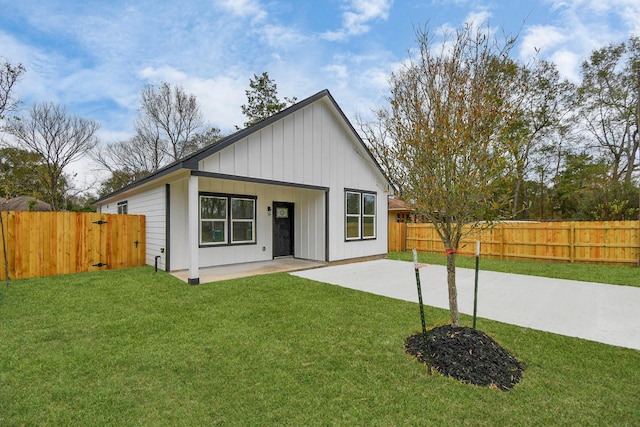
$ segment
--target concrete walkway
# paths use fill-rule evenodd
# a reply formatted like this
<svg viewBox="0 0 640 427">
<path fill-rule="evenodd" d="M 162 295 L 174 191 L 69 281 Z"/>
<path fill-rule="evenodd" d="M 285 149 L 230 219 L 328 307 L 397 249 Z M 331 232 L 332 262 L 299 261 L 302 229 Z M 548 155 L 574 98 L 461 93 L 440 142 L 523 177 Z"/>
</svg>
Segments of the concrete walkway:
<svg viewBox="0 0 640 427">
<path fill-rule="evenodd" d="M 621 286 L 484 271 L 479 271 L 478 318 L 486 318 L 514 325 L 640 350 L 640 287 Z M 373 261 L 331 266 L 293 273 L 297 276 L 402 300 L 417 302 L 418 297 L 413 263 L 383 259 Z M 420 269 L 424 304 L 448 310 L 448 298 L 445 266 L 429 265 Z M 460 312 L 472 315 L 475 273 L 472 269 L 457 268 L 458 303 Z"/>
</svg>

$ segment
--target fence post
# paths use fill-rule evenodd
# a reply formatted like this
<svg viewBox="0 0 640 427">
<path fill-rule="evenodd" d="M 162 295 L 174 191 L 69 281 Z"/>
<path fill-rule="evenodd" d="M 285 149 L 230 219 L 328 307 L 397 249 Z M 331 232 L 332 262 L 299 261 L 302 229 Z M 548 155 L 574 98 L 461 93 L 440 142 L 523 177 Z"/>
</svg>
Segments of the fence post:
<svg viewBox="0 0 640 427">
<path fill-rule="evenodd" d="M 504 224 L 500 224 L 500 259 L 504 259 Z"/>
<path fill-rule="evenodd" d="M 573 221 L 570 224 L 570 234 L 569 238 L 570 242 L 570 263 L 574 263 L 575 257 L 575 225 Z"/>
<path fill-rule="evenodd" d="M 403 232 L 404 237 L 403 248 L 403 252 L 406 252 L 407 250 L 407 241 L 408 231 L 408 227 L 407 223 L 403 223 L 404 227 L 403 228 L 404 234 Z"/>
</svg>

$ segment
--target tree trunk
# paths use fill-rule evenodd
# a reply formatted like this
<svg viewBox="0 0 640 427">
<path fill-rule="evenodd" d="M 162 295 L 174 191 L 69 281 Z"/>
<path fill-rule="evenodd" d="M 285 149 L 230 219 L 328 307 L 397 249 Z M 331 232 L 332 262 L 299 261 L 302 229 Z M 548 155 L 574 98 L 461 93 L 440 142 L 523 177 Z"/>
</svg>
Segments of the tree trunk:
<svg viewBox="0 0 640 427">
<path fill-rule="evenodd" d="M 454 326 L 459 326 L 459 319 L 457 297 L 456 278 L 455 269 L 456 253 L 451 250 L 447 250 L 447 277 L 449 300 L 449 307 L 450 311 L 451 323 Z"/>
</svg>

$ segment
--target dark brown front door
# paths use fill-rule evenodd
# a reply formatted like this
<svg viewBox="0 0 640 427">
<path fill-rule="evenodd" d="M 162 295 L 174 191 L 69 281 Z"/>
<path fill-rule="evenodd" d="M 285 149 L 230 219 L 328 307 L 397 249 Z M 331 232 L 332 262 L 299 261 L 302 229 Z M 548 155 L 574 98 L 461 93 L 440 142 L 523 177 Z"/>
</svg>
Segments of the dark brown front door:
<svg viewBox="0 0 640 427">
<path fill-rule="evenodd" d="M 294 255 L 294 204 L 286 202 L 273 202 L 273 258 L 277 257 L 290 256 Z"/>
</svg>

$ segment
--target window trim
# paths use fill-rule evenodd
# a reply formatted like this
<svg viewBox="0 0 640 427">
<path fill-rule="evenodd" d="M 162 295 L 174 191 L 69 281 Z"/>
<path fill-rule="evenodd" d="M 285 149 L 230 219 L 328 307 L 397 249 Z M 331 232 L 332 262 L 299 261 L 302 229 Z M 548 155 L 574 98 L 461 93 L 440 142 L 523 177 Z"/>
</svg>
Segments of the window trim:
<svg viewBox="0 0 640 427">
<path fill-rule="evenodd" d="M 257 196 L 207 192 L 199 192 L 198 199 L 199 245 L 200 248 L 209 247 L 252 245 L 257 244 Z M 203 198 L 217 198 L 226 200 L 226 215 L 224 220 L 220 219 L 211 220 L 211 219 L 202 219 L 201 202 Z M 202 227 L 203 221 L 220 222 L 224 222 L 224 242 L 202 242 Z M 232 219 L 232 204 L 233 200 L 249 200 L 253 202 L 253 219 Z M 233 224 L 239 222 L 252 223 L 252 240 L 233 241 Z"/>
<path fill-rule="evenodd" d="M 228 226 L 229 198 L 219 195 L 212 195 L 214 194 L 207 195 L 199 194 L 199 221 L 200 225 L 199 230 L 199 242 L 200 246 L 216 246 L 228 244 Z M 225 206 L 225 215 L 223 219 L 215 218 L 202 218 L 202 201 L 204 198 L 224 200 Z M 205 222 L 212 224 L 212 228 L 215 223 L 223 223 L 223 240 L 219 242 L 211 241 L 213 242 L 203 242 L 203 238 L 202 227 Z"/>
<path fill-rule="evenodd" d="M 124 200 L 124 201 L 117 202 L 117 213 L 120 214 L 128 214 L 128 200 Z"/>
<path fill-rule="evenodd" d="M 229 238 L 230 244 L 238 245 L 239 244 L 256 244 L 256 231 L 255 233 L 257 208 L 256 203 L 257 197 L 241 196 L 229 196 L 230 205 L 228 207 L 229 217 L 228 215 L 229 225 Z M 234 219 L 233 214 L 233 200 L 241 200 L 245 201 L 249 200 L 253 202 L 253 219 L 238 218 L 240 219 Z M 252 226 L 252 240 L 234 240 L 234 223 L 250 223 Z"/>
<path fill-rule="evenodd" d="M 377 221 L 378 217 L 377 206 L 377 192 L 353 189 L 344 188 L 344 236 L 345 242 L 369 240 L 377 240 Z M 349 194 L 355 194 L 359 195 L 359 214 L 348 213 L 348 207 L 347 198 Z M 358 217 L 358 237 L 348 237 L 347 232 L 348 218 Z M 365 196 L 373 196 L 374 200 L 374 214 L 365 214 L 364 209 L 364 200 Z M 364 223 L 365 218 L 373 218 L 373 236 L 364 236 Z"/>
</svg>

